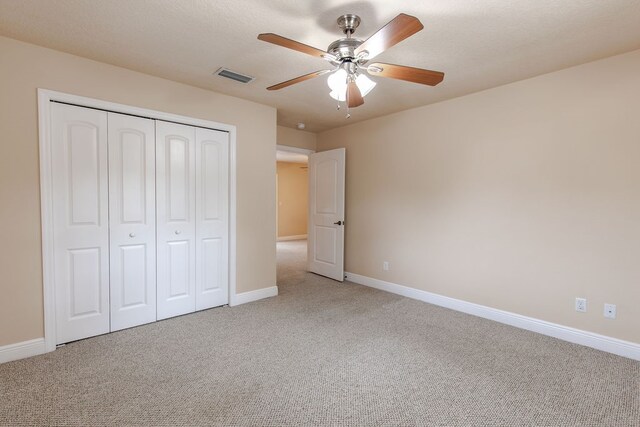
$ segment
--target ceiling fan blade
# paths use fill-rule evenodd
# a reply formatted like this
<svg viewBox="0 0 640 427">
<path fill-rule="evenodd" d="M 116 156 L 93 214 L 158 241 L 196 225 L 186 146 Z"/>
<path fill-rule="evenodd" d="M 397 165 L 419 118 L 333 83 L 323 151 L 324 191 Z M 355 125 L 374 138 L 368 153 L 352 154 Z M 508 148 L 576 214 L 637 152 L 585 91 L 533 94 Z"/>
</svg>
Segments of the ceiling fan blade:
<svg viewBox="0 0 640 427">
<path fill-rule="evenodd" d="M 297 77 L 275 85 L 268 87 L 267 90 L 278 90 L 290 86 L 294 84 L 299 83 L 330 72 L 332 70 L 322 70 L 314 72 L 301 76 Z"/>
<path fill-rule="evenodd" d="M 364 100 L 361 94 L 361 92 L 356 83 L 355 80 L 351 80 L 348 84 L 347 89 L 347 104 L 349 108 L 357 107 L 364 104 Z"/>
<path fill-rule="evenodd" d="M 371 59 L 394 45 L 411 36 L 424 28 L 418 18 L 404 14 L 400 14 L 362 43 L 355 51 L 356 56 L 365 51 L 369 52 L 365 58 Z"/>
<path fill-rule="evenodd" d="M 417 68 L 383 63 L 373 63 L 368 66 L 367 70 L 371 75 L 408 81 L 416 83 L 434 86 L 443 81 L 444 77 L 444 73 L 440 72 Z"/>
<path fill-rule="evenodd" d="M 258 34 L 258 39 L 267 42 L 304 53 L 313 56 L 329 60 L 335 60 L 335 57 L 327 52 L 305 44 L 271 33 Z"/>
</svg>

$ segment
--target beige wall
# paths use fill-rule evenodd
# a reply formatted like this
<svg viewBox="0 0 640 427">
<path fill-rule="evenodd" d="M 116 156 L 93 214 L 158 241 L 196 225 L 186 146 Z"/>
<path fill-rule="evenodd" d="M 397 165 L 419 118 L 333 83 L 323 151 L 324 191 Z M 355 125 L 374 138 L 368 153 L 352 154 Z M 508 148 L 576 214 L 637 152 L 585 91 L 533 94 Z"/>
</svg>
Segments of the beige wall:
<svg viewBox="0 0 640 427">
<path fill-rule="evenodd" d="M 316 150 L 316 140 L 317 136 L 315 133 L 293 129 L 281 126 L 277 126 L 277 144 L 282 145 L 306 149 L 314 151 Z"/>
<path fill-rule="evenodd" d="M 0 228 L 3 244 L 0 250 L 0 346 L 43 336 L 43 314 L 37 113 L 36 88 L 43 88 L 230 124 L 237 126 L 237 291 L 244 292 L 275 285 L 275 182 L 276 109 L 269 107 L 55 51 L 0 37 L 0 219 Z"/>
<path fill-rule="evenodd" d="M 278 217 L 278 237 L 306 235 L 307 231 L 308 201 L 308 173 L 306 164 L 286 162 L 277 162 L 278 190 L 278 207 L 277 211 Z"/>
<path fill-rule="evenodd" d="M 318 149 L 347 148 L 346 245 L 346 267 L 348 271 L 601 334 L 640 343 L 640 74 L 640 50 L 444 102 L 356 124 L 318 134 Z M 603 318 L 603 303 L 617 303 L 618 315 L 616 321 Z M 588 298 L 588 313 L 574 312 L 574 297 Z M 390 272 L 382 271 L 382 261 L 390 261 Z"/>
</svg>

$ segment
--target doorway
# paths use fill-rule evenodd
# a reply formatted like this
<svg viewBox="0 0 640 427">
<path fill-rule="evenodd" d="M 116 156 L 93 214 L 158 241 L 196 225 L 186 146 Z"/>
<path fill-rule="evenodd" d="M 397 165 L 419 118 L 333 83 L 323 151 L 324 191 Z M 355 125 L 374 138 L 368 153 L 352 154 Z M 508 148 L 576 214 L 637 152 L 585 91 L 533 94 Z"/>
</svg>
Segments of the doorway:
<svg viewBox="0 0 640 427">
<path fill-rule="evenodd" d="M 276 244 L 278 265 L 278 279 L 292 270 L 306 270 L 307 259 L 308 201 L 309 186 L 308 181 L 308 156 L 314 151 L 298 148 L 278 145 L 276 152 L 276 224 L 277 240 Z"/>
</svg>

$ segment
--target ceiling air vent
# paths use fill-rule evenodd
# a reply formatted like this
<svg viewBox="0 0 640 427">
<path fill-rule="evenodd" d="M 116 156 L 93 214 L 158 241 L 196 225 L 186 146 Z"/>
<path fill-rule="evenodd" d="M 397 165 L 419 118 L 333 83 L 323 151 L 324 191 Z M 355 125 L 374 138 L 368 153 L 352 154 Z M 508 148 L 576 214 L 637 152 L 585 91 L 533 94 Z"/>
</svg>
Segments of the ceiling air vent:
<svg viewBox="0 0 640 427">
<path fill-rule="evenodd" d="M 230 70 L 225 68 L 219 68 L 214 74 L 234 80 L 243 83 L 248 83 L 255 79 L 253 77 L 247 76 Z"/>
</svg>

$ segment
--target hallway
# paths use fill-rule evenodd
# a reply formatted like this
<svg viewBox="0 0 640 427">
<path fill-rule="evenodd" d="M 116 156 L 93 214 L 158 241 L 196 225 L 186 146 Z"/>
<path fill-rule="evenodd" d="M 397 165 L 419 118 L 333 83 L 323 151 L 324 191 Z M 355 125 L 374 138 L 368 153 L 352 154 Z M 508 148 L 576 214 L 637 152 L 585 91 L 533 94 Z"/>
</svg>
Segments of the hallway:
<svg viewBox="0 0 640 427">
<path fill-rule="evenodd" d="M 277 242 L 277 280 L 278 286 L 293 284 L 298 283 L 304 279 L 305 275 L 312 273 L 307 273 L 307 240 L 296 240 L 292 241 L 285 241 Z"/>
</svg>

